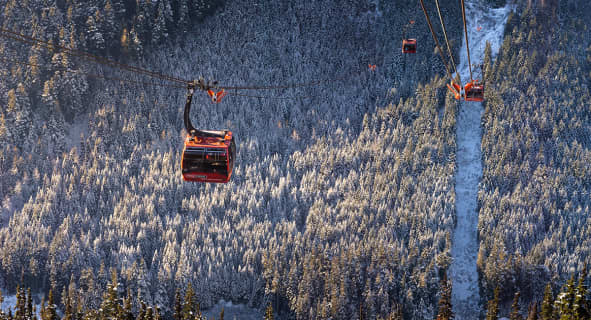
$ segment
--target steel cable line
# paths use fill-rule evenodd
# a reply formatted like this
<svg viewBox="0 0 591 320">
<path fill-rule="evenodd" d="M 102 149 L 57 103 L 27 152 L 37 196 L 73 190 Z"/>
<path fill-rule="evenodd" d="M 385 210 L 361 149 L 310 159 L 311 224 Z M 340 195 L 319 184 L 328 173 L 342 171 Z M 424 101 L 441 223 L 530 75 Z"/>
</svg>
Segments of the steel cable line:
<svg viewBox="0 0 591 320">
<path fill-rule="evenodd" d="M 458 71 L 457 70 L 456 66 L 448 39 L 446 30 L 442 16 L 439 4 L 439 0 L 435 0 L 436 5 L 443 32 L 444 36 L 444 37 L 448 51 L 450 57 L 451 63 L 455 72 L 458 77 L 460 87 L 463 87 L 460 75 Z"/>
<path fill-rule="evenodd" d="M 448 76 L 453 83 L 453 78 L 450 73 L 449 68 L 443 54 L 443 52 L 441 48 L 438 40 L 433 29 L 430 19 L 425 7 L 423 0 L 419 0 L 425 16 L 430 30 L 439 52 L 447 72 Z"/>
<path fill-rule="evenodd" d="M 53 69 L 65 72 L 76 74 L 82 74 L 90 77 L 102 79 L 115 81 L 119 81 L 125 83 L 139 85 L 149 85 L 165 87 L 169 87 L 185 89 L 185 86 L 178 85 L 172 84 L 163 84 L 148 82 L 137 81 L 126 79 L 114 77 L 109 77 L 90 73 L 78 70 L 74 70 L 64 67 L 52 67 Z M 227 95 L 247 97 L 256 98 L 268 99 L 285 100 L 295 100 L 308 98 L 312 98 L 313 96 L 280 97 L 275 97 L 252 95 L 236 93 L 230 93 L 230 91 Z M 36 64 L 0 57 L 0 61 L 8 63 L 11 63 L 41 68 L 44 66 Z"/>
<path fill-rule="evenodd" d="M 67 53 L 74 56 L 84 57 L 97 63 L 129 71 L 164 80 L 186 84 L 188 83 L 188 81 L 148 70 L 124 64 L 82 51 L 57 45 L 9 30 L 0 27 L 0 35 L 15 40 L 31 44 L 42 46 L 53 51 L 57 51 L 62 50 Z"/>
<path fill-rule="evenodd" d="M 265 86 L 216 86 L 216 88 L 227 90 L 266 90 L 285 89 L 305 87 L 314 86 L 322 84 L 342 81 L 353 76 L 363 73 L 365 71 L 361 70 L 360 71 L 352 72 L 346 75 L 337 78 L 322 80 L 300 83 L 284 85 L 279 85 L 273 86 L 269 85 Z"/>
<path fill-rule="evenodd" d="M 5 33 L 4 34 L 0 33 L 0 36 L 8 37 L 15 40 L 20 41 L 34 45 L 38 45 L 53 51 L 59 51 L 58 48 L 73 56 L 83 57 L 98 63 L 101 64 L 133 72 L 165 80 L 184 83 L 188 82 L 185 80 L 140 68 L 127 65 L 82 51 L 61 46 L 50 43 L 50 42 L 41 40 L 31 37 L 6 29 L 0 28 L 0 31 Z M 11 36 L 7 35 L 6 33 L 13 35 Z"/>
<path fill-rule="evenodd" d="M 227 95 L 240 96 L 244 97 L 259 98 L 266 99 L 285 100 L 296 100 L 310 98 L 315 97 L 313 96 L 306 96 L 286 97 L 277 97 L 261 96 L 244 94 L 236 93 L 227 93 Z"/>
<path fill-rule="evenodd" d="M 165 80 L 187 84 L 191 81 L 184 80 L 143 69 L 127 65 L 91 54 L 86 52 L 52 44 L 46 41 L 44 41 L 2 28 L 0 28 L 0 36 L 27 43 L 33 45 L 38 45 L 51 50 L 56 51 L 62 50 L 73 56 L 83 57 L 101 64 L 113 67 L 117 67 L 121 69 Z M 215 88 L 230 90 L 257 90 L 280 89 L 284 89 L 311 86 L 327 83 L 340 81 L 362 72 L 360 71 L 345 76 L 333 79 L 315 81 L 304 83 L 287 85 L 267 86 L 216 86 Z"/>
<path fill-rule="evenodd" d="M 164 86 L 183 88 L 192 82 L 189 81 L 140 68 L 121 63 L 98 56 L 79 50 L 73 49 L 58 45 L 32 37 L 10 30 L 0 27 L 0 36 L 47 49 L 57 52 L 62 51 L 67 54 L 73 56 L 78 57 L 111 67 L 117 68 L 139 74 L 167 81 L 175 82 L 184 85 L 160 85 Z M 284 89 L 314 86 L 322 84 L 341 81 L 358 74 L 362 74 L 362 70 L 340 77 L 331 79 L 314 81 L 304 83 L 272 86 L 271 85 L 263 86 L 215 86 L 200 88 L 205 91 L 210 88 L 216 88 L 230 90 L 261 90 Z M 136 84 L 159 85 L 154 83 L 129 80 L 118 78 L 111 78 L 93 74 L 86 73 L 88 76 L 110 80 L 118 80 Z M 269 98 L 274 97 L 252 96 L 250 97 Z M 294 98 L 284 98 L 279 99 L 296 99 Z M 72 71 L 64 70 L 70 72 Z"/>
<path fill-rule="evenodd" d="M 469 47 L 468 36 L 466 21 L 465 14 L 465 9 L 464 0 L 461 0 L 462 12 L 462 16 L 463 20 L 464 30 L 466 42 L 467 54 L 469 70 L 470 74 L 470 78 L 471 82 L 473 82 L 473 78 L 471 66 L 470 55 Z"/>
<path fill-rule="evenodd" d="M 51 67 L 54 69 L 59 70 L 65 72 L 77 74 L 81 74 L 85 75 L 89 77 L 102 79 L 114 81 L 119 81 L 132 84 L 139 85 L 149 85 L 166 87 L 185 88 L 184 86 L 172 84 L 163 84 L 148 82 L 137 81 L 120 78 L 114 77 L 109 77 L 90 73 L 78 70 L 74 70 L 64 67 Z M 34 67 L 42 68 L 43 66 L 36 64 L 0 57 L 0 61 L 6 62 L 8 63 L 12 63 Z"/>
<path fill-rule="evenodd" d="M 35 47 L 39 47 L 54 51 L 55 52 L 59 52 L 59 47 L 55 46 L 50 43 L 44 42 L 39 42 L 32 40 L 15 36 L 0 32 L 0 36 L 11 39 L 21 42 L 25 43 L 30 44 Z M 78 53 L 73 50 L 67 49 L 61 49 L 70 56 L 84 58 L 98 63 L 112 67 L 114 66 L 113 64 L 105 63 L 100 62 L 84 53 Z M 139 73 L 142 74 L 144 73 Z"/>
</svg>

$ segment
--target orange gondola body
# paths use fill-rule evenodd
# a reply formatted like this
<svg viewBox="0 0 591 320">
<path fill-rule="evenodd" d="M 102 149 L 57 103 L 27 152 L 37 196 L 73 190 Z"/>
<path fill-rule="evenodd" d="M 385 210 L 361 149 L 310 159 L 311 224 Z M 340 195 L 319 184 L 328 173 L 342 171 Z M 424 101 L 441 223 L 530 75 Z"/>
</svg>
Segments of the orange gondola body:
<svg viewBox="0 0 591 320">
<path fill-rule="evenodd" d="M 189 134 L 186 137 L 181 162 L 182 175 L 185 181 L 198 182 L 206 182 L 225 183 L 230 180 L 233 170 L 236 148 L 234 140 L 231 131 L 200 131 L 202 132 L 209 133 L 213 136 L 200 136 Z"/>
<path fill-rule="evenodd" d="M 462 93 L 461 86 L 457 84 L 454 82 L 452 82 L 450 87 L 450 84 L 447 84 L 447 86 L 449 90 L 454 96 L 454 97 L 456 100 L 460 100 L 461 98 Z"/>
<path fill-rule="evenodd" d="M 417 40 L 415 39 L 403 39 L 402 48 L 402 53 L 416 53 L 417 47 Z"/>
<path fill-rule="evenodd" d="M 233 171 L 234 163 L 236 156 L 236 145 L 232 132 L 228 130 L 201 130 L 194 127 L 190 119 L 190 111 L 192 99 L 195 87 L 199 84 L 199 88 L 205 91 L 211 91 L 210 87 L 200 80 L 200 82 L 195 81 L 189 84 L 188 91 L 184 113 L 184 121 L 187 134 L 184 142 L 184 146 L 181 161 L 181 171 L 184 180 L 192 182 L 204 182 L 225 183 L 229 181 Z"/>
<path fill-rule="evenodd" d="M 474 81 L 467 83 L 464 88 L 465 94 L 465 100 L 468 101 L 482 102 L 484 99 L 484 84 L 480 83 L 478 80 L 474 80 Z"/>
</svg>

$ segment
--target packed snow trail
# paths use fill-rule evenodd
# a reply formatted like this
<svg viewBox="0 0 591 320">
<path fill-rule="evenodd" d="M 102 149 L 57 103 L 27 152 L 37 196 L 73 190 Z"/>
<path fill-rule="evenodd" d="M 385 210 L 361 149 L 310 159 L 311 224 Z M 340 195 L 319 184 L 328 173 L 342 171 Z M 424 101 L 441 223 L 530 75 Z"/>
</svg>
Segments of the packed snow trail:
<svg viewBox="0 0 591 320">
<path fill-rule="evenodd" d="M 455 189 L 456 193 L 456 207 L 457 223 L 453 238 L 452 253 L 453 260 L 450 270 L 450 276 L 453 285 L 452 292 L 452 306 L 457 320 L 470 319 L 477 319 L 480 312 L 479 301 L 480 301 L 476 261 L 479 247 L 477 236 L 478 215 L 477 208 L 478 185 L 482 174 L 481 153 L 481 130 L 480 125 L 483 108 L 480 102 L 462 102 L 457 121 L 457 168 Z M 477 0 L 465 3 L 467 26 L 470 45 L 470 56 L 473 64 L 479 64 L 483 61 L 486 42 L 490 42 L 493 56 L 497 53 L 502 42 L 502 37 L 506 20 L 511 9 L 510 5 L 497 9 L 492 9 Z M 470 80 L 465 37 L 463 41 L 458 69 L 464 84 Z M 481 70 L 473 67 L 474 79 L 482 79 Z"/>
</svg>

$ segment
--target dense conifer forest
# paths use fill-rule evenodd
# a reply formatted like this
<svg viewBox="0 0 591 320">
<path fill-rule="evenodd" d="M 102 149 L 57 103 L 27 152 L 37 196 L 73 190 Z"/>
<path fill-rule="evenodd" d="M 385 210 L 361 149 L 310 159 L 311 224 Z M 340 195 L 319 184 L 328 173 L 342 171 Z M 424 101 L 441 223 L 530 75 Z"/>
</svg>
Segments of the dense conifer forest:
<svg viewBox="0 0 591 320">
<path fill-rule="evenodd" d="M 540 299 L 547 281 L 552 281 L 556 289 L 574 273 L 580 272 L 591 259 L 591 115 L 590 101 L 591 41 L 589 31 L 590 3 L 570 1 L 530 7 L 510 17 L 506 27 L 504 43 L 495 62 L 485 59 L 483 67 L 488 88 L 482 125 L 483 176 L 479 193 L 479 230 L 480 248 L 478 259 L 481 284 L 490 297 L 496 285 L 501 287 L 501 300 L 510 301 L 515 291 L 520 291 L 525 301 Z"/>
<path fill-rule="evenodd" d="M 60 45 L 186 79 L 202 76 L 228 85 L 297 83 L 352 76 L 315 87 L 252 93 L 265 98 L 230 95 L 213 105 L 205 95 L 195 96 L 192 115 L 195 125 L 207 129 L 232 129 L 239 148 L 232 182 L 224 185 L 184 183 L 180 174 L 185 90 L 146 83 L 146 78 L 59 52 L 0 36 L 0 286 L 4 295 L 17 294 L 17 304 L 11 313 L 0 313 L 2 319 L 32 319 L 32 295 L 46 296 L 39 312 L 41 319 L 199 319 L 200 311 L 226 299 L 265 311 L 267 319 L 452 319 L 449 297 L 454 284 L 445 277 L 451 258 L 451 239 L 455 223 L 456 118 L 459 106 L 446 92 L 444 70 L 418 5 L 407 1 L 312 1 L 106 0 L 9 0 L 0 3 L 0 27 Z M 479 271 L 483 305 L 490 320 L 511 314 L 511 319 L 589 319 L 590 301 L 585 263 L 591 258 L 591 134 L 590 129 L 591 41 L 588 30 L 591 7 L 584 1 L 530 1 L 518 1 L 506 27 L 505 39 L 496 61 L 486 58 L 482 65 L 487 86 L 482 140 L 483 176 L 479 191 Z M 462 32 L 457 0 L 441 0 L 442 9 L 454 48 L 460 50 Z M 419 52 L 412 57 L 399 54 L 402 34 L 418 38 Z M 377 72 L 366 72 L 368 62 L 377 64 Z M 428 9 L 435 15 L 434 4 L 427 0 Z M 491 5 L 502 6 L 505 1 L 489 1 Z M 410 19 L 418 22 L 404 29 Z"/>
</svg>

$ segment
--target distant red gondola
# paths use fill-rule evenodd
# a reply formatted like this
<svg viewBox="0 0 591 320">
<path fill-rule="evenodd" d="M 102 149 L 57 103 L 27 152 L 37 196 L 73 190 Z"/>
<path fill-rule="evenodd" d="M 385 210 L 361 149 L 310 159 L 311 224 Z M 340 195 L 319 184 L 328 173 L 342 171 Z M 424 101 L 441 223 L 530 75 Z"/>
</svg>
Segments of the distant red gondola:
<svg viewBox="0 0 591 320">
<path fill-rule="evenodd" d="M 416 53 L 417 46 L 417 42 L 416 39 L 403 39 L 402 48 L 402 53 Z"/>
<path fill-rule="evenodd" d="M 465 90 L 465 100 L 467 101 L 471 101 L 482 102 L 484 99 L 484 84 L 479 83 L 479 82 L 480 81 L 476 80 L 474 81 L 469 83 L 465 85 L 464 92 Z"/>
</svg>

